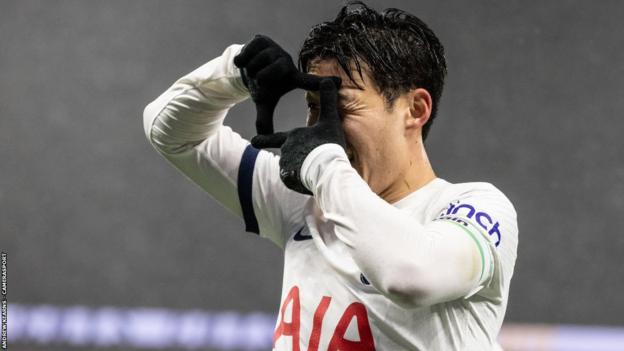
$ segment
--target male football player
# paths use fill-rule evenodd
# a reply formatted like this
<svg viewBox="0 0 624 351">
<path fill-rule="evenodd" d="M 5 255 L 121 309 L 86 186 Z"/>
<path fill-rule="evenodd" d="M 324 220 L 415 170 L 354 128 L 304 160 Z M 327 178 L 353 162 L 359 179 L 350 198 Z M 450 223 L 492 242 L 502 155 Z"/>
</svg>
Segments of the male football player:
<svg viewBox="0 0 624 351">
<path fill-rule="evenodd" d="M 423 143 L 435 118 L 446 73 L 446 65 L 442 45 L 432 31 L 417 17 L 395 8 L 379 13 L 361 3 L 352 3 L 341 9 L 335 20 L 319 24 L 311 30 L 299 54 L 299 70 L 279 44 L 264 36 L 257 36 L 244 46 L 232 44 L 221 55 L 180 79 L 144 110 L 144 125 L 147 138 L 163 156 L 227 208 L 245 220 L 246 229 L 268 239 L 285 250 L 282 300 L 273 340 L 274 350 L 491 350 L 496 348 L 496 338 L 504 318 L 517 249 L 517 222 L 514 207 L 500 190 L 487 183 L 450 183 L 435 176 Z M 306 126 L 278 134 L 273 131 L 272 113 L 281 96 L 296 88 L 305 89 L 309 109 Z M 251 97 L 257 107 L 257 135 L 250 144 L 223 123 L 229 108 Z M 281 156 L 260 149 L 281 147 Z"/>
</svg>

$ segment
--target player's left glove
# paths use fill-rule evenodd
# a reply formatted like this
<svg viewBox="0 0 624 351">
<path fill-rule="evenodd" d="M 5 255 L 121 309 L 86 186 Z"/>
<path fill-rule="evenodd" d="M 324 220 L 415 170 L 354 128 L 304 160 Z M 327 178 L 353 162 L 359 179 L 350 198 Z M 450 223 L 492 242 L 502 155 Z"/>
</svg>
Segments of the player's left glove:
<svg viewBox="0 0 624 351">
<path fill-rule="evenodd" d="M 252 146 L 259 148 L 274 148 L 281 147 L 280 170 L 280 178 L 287 187 L 302 194 L 313 195 L 302 183 L 300 172 L 305 159 L 312 150 L 321 145 L 329 143 L 335 143 L 346 149 L 345 135 L 337 108 L 338 100 L 338 90 L 341 80 L 336 77 L 325 77 L 320 82 L 320 112 L 318 122 L 313 126 L 294 129 L 288 132 L 279 132 L 271 135 L 257 136 L 252 139 Z"/>
</svg>

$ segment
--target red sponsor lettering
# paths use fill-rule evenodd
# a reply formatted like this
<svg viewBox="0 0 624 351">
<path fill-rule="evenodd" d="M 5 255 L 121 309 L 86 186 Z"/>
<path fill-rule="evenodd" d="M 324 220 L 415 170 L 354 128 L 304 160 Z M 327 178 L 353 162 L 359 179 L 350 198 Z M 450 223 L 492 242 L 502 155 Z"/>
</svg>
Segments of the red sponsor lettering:
<svg viewBox="0 0 624 351">
<path fill-rule="evenodd" d="M 280 322 L 274 333 L 273 342 L 273 348 L 277 340 L 282 336 L 292 336 L 293 351 L 299 351 L 300 349 L 299 343 L 300 327 L 300 311 L 299 288 L 295 286 L 291 288 L 282 305 L 280 316 Z M 289 304 L 292 304 L 291 311 L 291 320 L 289 323 L 285 322 L 285 312 Z"/>
<path fill-rule="evenodd" d="M 308 345 L 308 351 L 317 351 L 318 349 L 322 327 L 322 322 L 324 318 L 326 312 L 329 306 L 331 301 L 331 297 L 324 296 L 318 306 L 315 312 L 313 322 L 313 326 Z"/>
<path fill-rule="evenodd" d="M 356 302 L 349 305 L 343 314 L 338 323 L 335 330 L 329 345 L 328 351 L 375 351 L 373 339 L 368 320 L 367 313 L 365 306 L 358 302 Z M 345 339 L 344 336 L 351 321 L 354 317 L 356 318 L 359 337 L 359 341 L 354 341 Z"/>
<path fill-rule="evenodd" d="M 375 351 L 374 342 L 368 319 L 366 308 L 362 303 L 354 302 L 347 307 L 337 324 L 334 331 L 328 347 L 328 351 Z M 273 339 L 273 348 L 278 339 L 283 336 L 288 336 L 292 337 L 292 351 L 300 351 L 300 309 L 299 288 L 294 285 L 290 290 L 283 303 L 280 312 L 280 321 L 275 331 Z M 331 302 L 331 297 L 327 296 L 323 296 L 316 309 L 313 317 L 311 334 L 309 339 L 307 351 L 318 351 L 324 318 Z M 347 330 L 351 322 L 355 317 L 359 337 L 358 341 L 350 340 L 345 338 Z M 290 305 L 291 317 L 290 323 L 285 321 L 285 315 Z"/>
</svg>

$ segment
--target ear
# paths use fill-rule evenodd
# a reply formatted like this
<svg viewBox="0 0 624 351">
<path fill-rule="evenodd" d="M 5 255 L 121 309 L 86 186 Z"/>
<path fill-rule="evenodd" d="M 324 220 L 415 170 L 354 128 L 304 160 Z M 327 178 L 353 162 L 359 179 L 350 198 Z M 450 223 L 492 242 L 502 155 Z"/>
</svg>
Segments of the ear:
<svg viewBox="0 0 624 351">
<path fill-rule="evenodd" d="M 430 117 L 432 109 L 432 98 L 428 91 L 422 88 L 416 88 L 418 89 L 413 89 L 406 94 L 407 101 L 409 109 L 409 112 L 406 117 L 405 125 L 406 129 L 421 129 L 426 124 Z"/>
</svg>

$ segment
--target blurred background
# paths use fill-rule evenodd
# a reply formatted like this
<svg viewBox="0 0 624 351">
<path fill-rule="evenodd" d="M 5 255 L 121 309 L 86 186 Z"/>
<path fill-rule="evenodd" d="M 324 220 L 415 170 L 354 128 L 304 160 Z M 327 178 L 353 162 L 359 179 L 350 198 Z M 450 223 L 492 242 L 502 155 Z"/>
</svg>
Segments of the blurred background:
<svg viewBox="0 0 624 351">
<path fill-rule="evenodd" d="M 311 25 L 333 18 L 343 3 L 336 1 L 65 1 L 5 0 L 0 5 L 0 249 L 8 255 L 9 346 L 13 350 L 264 350 L 269 349 L 281 291 L 282 258 L 280 249 L 244 231 L 243 222 L 221 207 L 153 151 L 142 131 L 142 109 L 178 78 L 220 54 L 231 43 L 245 43 L 256 33 L 268 34 L 295 56 Z M 439 113 L 428 140 L 429 156 L 438 175 L 452 182 L 487 181 L 502 189 L 513 202 L 519 215 L 520 243 L 507 314 L 500 341 L 507 350 L 624 350 L 624 161 L 623 157 L 624 65 L 624 3 L 617 1 L 477 1 L 410 1 L 389 0 L 366 2 L 378 10 L 394 6 L 412 12 L 429 24 L 445 45 L 449 71 Z M 302 124 L 306 115 L 302 92 L 294 92 L 285 97 L 277 110 L 277 129 L 286 130 Z M 248 101 L 233 109 L 225 122 L 247 138 L 254 136 L 254 105 Z"/>
</svg>

